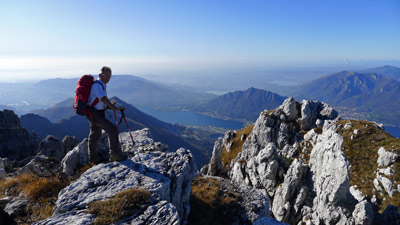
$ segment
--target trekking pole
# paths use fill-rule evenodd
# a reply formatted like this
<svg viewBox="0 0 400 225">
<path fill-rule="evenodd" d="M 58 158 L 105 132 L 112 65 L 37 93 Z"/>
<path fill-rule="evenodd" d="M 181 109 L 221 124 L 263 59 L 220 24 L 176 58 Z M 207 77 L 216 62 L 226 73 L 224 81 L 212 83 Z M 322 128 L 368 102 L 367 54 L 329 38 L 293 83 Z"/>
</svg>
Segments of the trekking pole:
<svg viewBox="0 0 400 225">
<path fill-rule="evenodd" d="M 128 130 L 132 141 L 132 144 L 135 145 L 135 141 L 133 139 L 130 128 L 129 128 L 124 112 L 124 110 L 121 110 L 122 116 L 123 117 Z"/>
<path fill-rule="evenodd" d="M 116 119 L 116 124 L 118 129 L 118 133 L 120 133 L 120 130 L 118 121 L 116 113 L 116 111 L 114 111 L 115 121 Z"/>
</svg>

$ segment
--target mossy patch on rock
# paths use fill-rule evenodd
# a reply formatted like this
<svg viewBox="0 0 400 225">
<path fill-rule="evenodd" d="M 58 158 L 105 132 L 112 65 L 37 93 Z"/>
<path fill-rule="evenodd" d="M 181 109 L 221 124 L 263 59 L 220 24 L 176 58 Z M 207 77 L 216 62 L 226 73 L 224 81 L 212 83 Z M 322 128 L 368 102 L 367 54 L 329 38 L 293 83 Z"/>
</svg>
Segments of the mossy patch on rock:
<svg viewBox="0 0 400 225">
<path fill-rule="evenodd" d="M 196 225 L 205 224 L 213 224 L 217 225 L 224 224 L 232 224 L 233 218 L 237 212 L 236 208 L 237 208 L 239 198 L 239 194 L 229 191 L 224 190 L 221 185 L 221 181 L 217 179 L 213 178 L 208 178 L 197 176 L 192 182 L 192 191 L 190 200 L 191 210 L 189 215 L 188 224 Z"/>
<path fill-rule="evenodd" d="M 226 171 L 230 171 L 230 165 L 232 160 L 236 158 L 238 154 L 242 151 L 242 146 L 245 140 L 242 141 L 241 138 L 244 133 L 245 137 L 250 138 L 249 135 L 253 129 L 254 128 L 254 124 L 252 124 L 234 133 L 235 134 L 232 140 L 232 144 L 228 153 L 224 145 L 221 156 L 223 166 L 225 167 Z"/>
<path fill-rule="evenodd" d="M 376 176 L 376 172 L 378 168 L 377 160 L 379 147 L 383 147 L 390 151 L 400 155 L 400 140 L 392 136 L 383 130 L 377 127 L 374 123 L 366 121 L 348 120 L 341 120 L 336 123 L 339 125 L 338 132 L 344 139 L 342 150 L 349 162 L 350 168 L 350 185 L 357 185 L 357 189 L 370 198 L 374 195 L 376 195 L 378 199 L 378 207 L 381 212 L 388 203 L 396 206 L 400 206 L 400 193 L 396 191 L 391 198 L 385 191 L 383 196 L 376 190 L 373 182 Z M 394 171 L 393 176 L 387 176 L 396 187 L 400 180 L 400 162 L 397 161 L 391 166 Z"/>
<path fill-rule="evenodd" d="M 117 222 L 126 216 L 134 215 L 143 205 L 147 205 L 150 197 L 150 193 L 146 190 L 133 188 L 121 192 L 109 199 L 104 201 L 98 201 L 90 203 L 88 212 L 97 215 L 94 225 L 103 225 L 110 224 L 114 222 Z"/>
</svg>

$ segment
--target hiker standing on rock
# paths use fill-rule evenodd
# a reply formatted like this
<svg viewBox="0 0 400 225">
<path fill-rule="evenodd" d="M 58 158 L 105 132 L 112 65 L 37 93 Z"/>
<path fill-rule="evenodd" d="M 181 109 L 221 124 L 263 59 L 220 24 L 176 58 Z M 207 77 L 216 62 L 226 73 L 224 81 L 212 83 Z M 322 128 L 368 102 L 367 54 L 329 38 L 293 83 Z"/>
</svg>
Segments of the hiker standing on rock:
<svg viewBox="0 0 400 225">
<path fill-rule="evenodd" d="M 90 132 L 88 140 L 89 156 L 89 161 L 96 164 L 101 162 L 103 157 L 99 157 L 97 150 L 97 143 L 101 136 L 102 130 L 104 130 L 108 135 L 109 144 L 110 148 L 110 161 L 121 161 L 126 160 L 127 156 L 123 154 L 119 140 L 118 131 L 116 126 L 106 119 L 105 114 L 107 107 L 114 111 L 120 111 L 126 109 L 123 107 L 117 107 L 108 100 L 106 89 L 106 84 L 110 81 L 112 74 L 111 68 L 105 66 L 101 68 L 98 80 L 93 83 L 88 101 L 88 105 L 92 106 L 90 110 L 92 115 L 87 115 L 88 120 L 90 124 Z"/>
</svg>

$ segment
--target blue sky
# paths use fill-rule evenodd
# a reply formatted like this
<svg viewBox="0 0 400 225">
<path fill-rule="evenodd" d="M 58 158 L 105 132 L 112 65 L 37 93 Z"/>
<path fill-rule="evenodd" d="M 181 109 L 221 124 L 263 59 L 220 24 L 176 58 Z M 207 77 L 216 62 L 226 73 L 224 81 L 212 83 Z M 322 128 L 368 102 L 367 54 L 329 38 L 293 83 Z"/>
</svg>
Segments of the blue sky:
<svg viewBox="0 0 400 225">
<path fill-rule="evenodd" d="M 16 1 L 0 0 L 0 81 L 8 80 L 35 79 L 45 77 L 76 77 L 84 73 L 95 73 L 103 65 L 110 65 L 116 74 L 129 74 L 196 73 L 212 70 L 226 70 L 238 68 L 245 70 L 303 66 L 338 65 L 345 62 L 374 61 L 400 61 L 400 1 L 358 1 L 346 0 L 293 1 L 281 0 L 269 1 L 237 0 L 223 1 L 193 0 L 179 1 L 175 0 L 109 1 L 102 0 L 68 1 Z"/>
</svg>

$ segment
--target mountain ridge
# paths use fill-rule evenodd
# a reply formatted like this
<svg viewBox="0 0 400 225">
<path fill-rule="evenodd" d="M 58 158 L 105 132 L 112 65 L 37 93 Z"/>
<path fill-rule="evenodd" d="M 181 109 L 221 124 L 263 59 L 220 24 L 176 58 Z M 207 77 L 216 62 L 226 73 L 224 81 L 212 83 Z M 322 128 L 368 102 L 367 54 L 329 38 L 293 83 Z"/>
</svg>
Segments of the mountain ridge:
<svg viewBox="0 0 400 225">
<path fill-rule="evenodd" d="M 336 107 L 344 107 L 344 110 L 340 109 L 341 112 L 348 112 L 351 108 L 352 112 L 364 114 L 365 119 L 374 120 L 386 123 L 399 125 L 400 99 L 397 97 L 400 93 L 400 82 L 394 80 L 382 75 L 371 73 L 362 73 L 346 71 L 336 73 L 322 77 L 300 87 L 297 91 L 296 97 L 307 99 L 314 99 L 323 101 Z M 351 114 L 346 116 L 356 116 Z"/>
<path fill-rule="evenodd" d="M 228 93 L 213 99 L 206 103 L 198 106 L 194 108 L 194 111 L 210 114 L 217 117 L 226 117 L 234 119 L 247 120 L 254 121 L 258 116 L 260 111 L 262 111 L 265 109 L 272 109 L 280 105 L 284 101 L 285 97 L 279 95 L 268 91 L 252 87 L 246 90 L 242 91 L 230 92 Z"/>
</svg>

